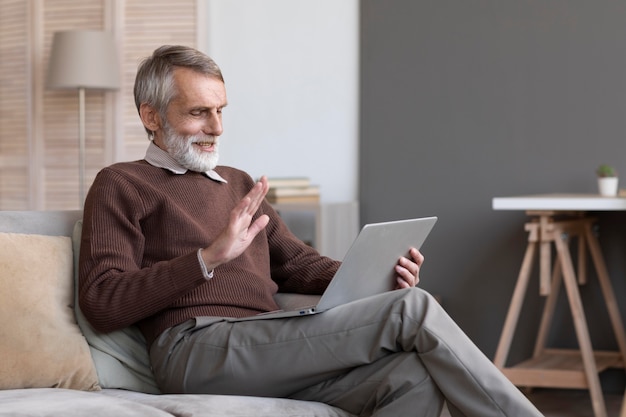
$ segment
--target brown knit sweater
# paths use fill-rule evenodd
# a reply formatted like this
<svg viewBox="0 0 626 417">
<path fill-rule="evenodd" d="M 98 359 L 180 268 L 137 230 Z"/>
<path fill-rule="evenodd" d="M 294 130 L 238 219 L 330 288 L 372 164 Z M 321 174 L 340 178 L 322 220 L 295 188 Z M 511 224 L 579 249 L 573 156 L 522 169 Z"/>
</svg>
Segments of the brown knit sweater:
<svg viewBox="0 0 626 417">
<path fill-rule="evenodd" d="M 116 164 L 104 169 L 97 175 L 85 202 L 79 273 L 79 298 L 82 311 L 96 329 L 106 332 L 136 324 L 140 327 L 150 345 L 163 330 L 197 316 L 241 317 L 277 309 L 273 296 L 277 291 L 321 294 L 339 266 L 338 262 L 322 256 L 292 235 L 271 206 L 264 202 L 256 215 L 269 214 L 270 222 L 241 256 L 216 268 L 212 279 L 208 281 L 204 278 L 197 255 L 198 248 L 206 248 L 228 223 L 230 211 L 253 186 L 255 182 L 242 171 L 222 166 L 215 169 L 228 183 L 211 180 L 202 174 L 190 171 L 182 176 L 141 161 Z"/>
</svg>

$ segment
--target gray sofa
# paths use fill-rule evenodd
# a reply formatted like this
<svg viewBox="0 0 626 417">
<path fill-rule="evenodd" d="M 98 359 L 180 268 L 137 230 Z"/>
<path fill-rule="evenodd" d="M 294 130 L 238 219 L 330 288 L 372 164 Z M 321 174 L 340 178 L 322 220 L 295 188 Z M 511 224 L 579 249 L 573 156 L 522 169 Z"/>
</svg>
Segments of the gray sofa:
<svg viewBox="0 0 626 417">
<path fill-rule="evenodd" d="M 1 211 L 0 216 L 0 358 L 0 416 L 61 416 L 65 417 L 78 416 L 184 416 L 188 417 L 211 416 L 240 416 L 269 417 L 294 416 L 347 417 L 351 415 L 339 409 L 319 403 L 282 399 L 236 396 L 206 395 L 165 395 L 160 393 L 153 379 L 143 337 L 135 327 L 107 334 L 97 333 L 85 320 L 75 299 L 75 273 L 80 235 L 81 211 Z M 291 294 L 279 294 L 278 301 L 282 306 L 310 304 L 312 300 Z"/>
</svg>

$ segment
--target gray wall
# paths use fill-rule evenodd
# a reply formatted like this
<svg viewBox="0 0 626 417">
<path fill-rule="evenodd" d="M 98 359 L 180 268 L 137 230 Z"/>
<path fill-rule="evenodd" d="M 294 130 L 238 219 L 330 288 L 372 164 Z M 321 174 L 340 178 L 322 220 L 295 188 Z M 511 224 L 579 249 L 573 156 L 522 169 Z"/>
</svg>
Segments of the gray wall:
<svg viewBox="0 0 626 417">
<path fill-rule="evenodd" d="M 360 198 L 362 223 L 417 216 L 436 215 L 441 219 L 423 248 L 427 261 L 422 272 L 422 287 L 442 296 L 444 307 L 488 356 L 493 357 L 524 251 L 526 236 L 522 228 L 527 216 L 520 212 L 492 211 L 492 197 L 552 192 L 596 192 L 595 166 L 606 161 L 626 175 L 626 2 L 574 0 L 526 1 L 476 0 L 362 0 L 361 5 L 361 47 Z M 626 213 L 599 213 L 601 240 L 624 317 L 626 309 Z M 524 359 L 531 348 L 541 302 L 534 279 L 528 303 L 522 314 L 523 326 L 514 342 L 512 360 Z M 592 332 L 597 348 L 616 348 L 595 283 L 582 290 L 590 311 Z M 561 304 L 550 342 L 554 346 L 567 347 L 576 346 L 566 304 Z"/>
</svg>

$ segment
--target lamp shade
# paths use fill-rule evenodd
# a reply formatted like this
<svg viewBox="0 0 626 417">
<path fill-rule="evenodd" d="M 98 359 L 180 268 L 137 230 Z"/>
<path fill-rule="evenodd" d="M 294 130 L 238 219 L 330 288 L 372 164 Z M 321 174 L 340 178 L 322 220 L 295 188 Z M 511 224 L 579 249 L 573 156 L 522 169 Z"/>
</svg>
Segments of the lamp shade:
<svg viewBox="0 0 626 417">
<path fill-rule="evenodd" d="M 74 89 L 78 88 L 95 89 L 118 89 L 120 84 L 118 60 L 113 38 L 110 33 L 101 31 L 66 31 L 54 33 L 46 82 L 48 89 Z"/>
</svg>

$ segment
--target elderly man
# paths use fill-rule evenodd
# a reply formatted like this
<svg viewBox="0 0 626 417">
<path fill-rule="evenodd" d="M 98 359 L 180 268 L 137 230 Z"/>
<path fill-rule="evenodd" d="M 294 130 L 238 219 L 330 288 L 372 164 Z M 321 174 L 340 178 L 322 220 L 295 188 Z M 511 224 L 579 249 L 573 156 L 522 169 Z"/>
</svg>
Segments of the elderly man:
<svg viewBox="0 0 626 417">
<path fill-rule="evenodd" d="M 135 84 L 135 98 L 140 118 L 151 140 L 144 160 L 115 164 L 100 171 L 85 202 L 80 263 L 80 306 L 94 327 L 104 332 L 136 324 L 145 335 L 156 380 L 163 392 L 234 394 L 283 397 L 324 402 L 361 416 L 439 416 L 445 398 L 454 416 L 537 416 L 541 415 L 460 330 L 432 297 L 416 286 L 424 257 L 414 248 L 395 265 L 397 290 L 334 308 L 315 316 L 251 321 L 232 320 L 278 309 L 273 297 L 277 291 L 322 294 L 340 263 L 323 256 L 294 237 L 264 198 L 269 187 L 265 178 L 255 183 L 247 174 L 234 168 L 217 165 L 223 111 L 228 101 L 221 71 L 210 58 L 196 50 L 181 46 L 162 46 L 140 65 Z"/>
</svg>

